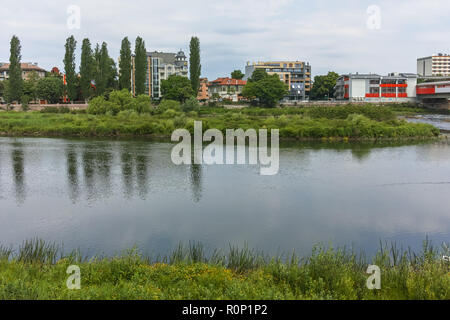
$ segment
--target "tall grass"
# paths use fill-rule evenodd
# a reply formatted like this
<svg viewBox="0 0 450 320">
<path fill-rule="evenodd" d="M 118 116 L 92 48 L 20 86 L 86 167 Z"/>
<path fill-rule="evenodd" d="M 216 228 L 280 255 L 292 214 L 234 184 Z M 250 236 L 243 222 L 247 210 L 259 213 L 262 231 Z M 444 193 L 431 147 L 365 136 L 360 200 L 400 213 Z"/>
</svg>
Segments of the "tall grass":
<svg viewBox="0 0 450 320">
<path fill-rule="evenodd" d="M 249 248 L 246 244 L 241 248 L 232 245 L 226 250 L 207 250 L 200 242 L 191 242 L 187 245 L 180 244 L 166 255 L 150 256 L 144 255 L 135 247 L 115 256 L 83 258 L 79 250 L 63 255 L 62 247 L 39 239 L 24 241 L 17 252 L 5 247 L 0 247 L 0 299 L 216 299 L 450 299 L 450 264 L 441 257 L 449 254 L 449 247 L 445 244 L 438 248 L 425 239 L 421 252 L 401 248 L 395 243 L 380 243 L 380 247 L 375 255 L 369 257 L 363 252 L 355 252 L 352 248 L 315 245 L 310 255 L 302 257 L 294 253 L 271 256 Z M 81 268 L 82 290 L 68 291 L 65 285 L 67 277 L 66 270 L 70 264 L 77 264 Z M 368 290 L 366 286 L 368 275 L 366 271 L 369 264 L 375 264 L 381 268 L 381 290 Z"/>
</svg>

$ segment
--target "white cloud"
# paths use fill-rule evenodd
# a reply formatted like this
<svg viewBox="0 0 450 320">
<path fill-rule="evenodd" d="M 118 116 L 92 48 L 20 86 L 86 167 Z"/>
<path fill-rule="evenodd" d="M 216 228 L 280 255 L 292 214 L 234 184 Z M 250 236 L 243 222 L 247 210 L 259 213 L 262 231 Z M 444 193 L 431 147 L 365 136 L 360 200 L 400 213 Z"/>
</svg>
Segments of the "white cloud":
<svg viewBox="0 0 450 320">
<path fill-rule="evenodd" d="M 118 57 L 121 39 L 127 35 L 133 42 L 137 35 L 143 36 L 148 50 L 177 51 L 180 47 L 187 52 L 190 36 L 195 35 L 201 39 L 203 75 L 211 78 L 226 75 L 235 68 L 244 68 L 246 62 L 267 59 L 296 59 L 310 61 L 314 74 L 335 70 L 339 72 L 369 72 L 386 73 L 392 71 L 414 72 L 417 57 L 440 51 L 448 51 L 450 3 L 446 0 L 399 0 L 395 1 L 381 0 L 314 1 L 282 0 L 235 0 L 223 1 L 209 0 L 135 1 L 131 2 L 98 0 L 94 1 L 81 0 L 41 2 L 29 1 L 2 5 L 2 18 L 0 22 L 0 61 L 7 61 L 9 57 L 9 39 L 15 33 L 21 38 L 23 61 L 34 61 L 48 69 L 54 66 L 62 67 L 65 40 L 72 32 L 80 45 L 83 37 L 89 37 L 93 43 L 107 41 L 111 56 Z M 68 30 L 66 26 L 67 7 L 73 4 L 81 7 L 81 30 Z M 381 8 L 381 30 L 370 30 L 366 28 L 367 7 L 374 4 Z"/>
</svg>

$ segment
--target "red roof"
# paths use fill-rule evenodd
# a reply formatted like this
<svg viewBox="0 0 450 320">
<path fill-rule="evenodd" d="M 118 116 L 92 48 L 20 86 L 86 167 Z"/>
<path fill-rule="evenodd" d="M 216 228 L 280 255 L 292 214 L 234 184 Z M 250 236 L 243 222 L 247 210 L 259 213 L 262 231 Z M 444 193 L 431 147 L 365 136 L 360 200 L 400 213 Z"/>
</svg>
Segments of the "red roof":
<svg viewBox="0 0 450 320">
<path fill-rule="evenodd" d="M 21 69 L 24 71 L 36 71 L 45 72 L 47 71 L 43 69 L 38 66 L 36 65 L 38 64 L 28 63 L 21 63 Z M 0 68 L 1 71 L 9 71 L 9 63 L 4 63 Z"/>
<path fill-rule="evenodd" d="M 243 80 L 233 79 L 226 77 L 222 78 L 219 78 L 215 80 L 210 82 L 209 85 L 243 85 L 241 86 L 246 85 L 247 81 Z"/>
</svg>

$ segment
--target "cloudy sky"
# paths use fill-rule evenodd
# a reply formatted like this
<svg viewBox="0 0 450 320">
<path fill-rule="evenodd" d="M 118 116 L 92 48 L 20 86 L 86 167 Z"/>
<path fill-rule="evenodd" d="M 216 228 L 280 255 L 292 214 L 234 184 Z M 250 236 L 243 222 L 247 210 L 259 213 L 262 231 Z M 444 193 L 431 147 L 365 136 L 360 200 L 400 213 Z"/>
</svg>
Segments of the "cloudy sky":
<svg viewBox="0 0 450 320">
<path fill-rule="evenodd" d="M 244 70 L 247 61 L 281 60 L 299 60 L 311 62 L 314 76 L 333 70 L 339 73 L 358 72 L 374 72 L 382 74 L 390 72 L 416 72 L 416 58 L 439 52 L 450 52 L 450 0 L 317 0 L 313 1 L 293 0 L 134 0 L 123 1 L 107 0 L 18 0 L 2 3 L 0 25 L 0 62 L 7 62 L 9 58 L 9 41 L 13 34 L 19 36 L 22 44 L 22 61 L 38 62 L 40 66 L 49 70 L 54 66 L 62 67 L 65 39 L 73 33 L 78 42 L 77 58 L 79 57 L 82 38 L 89 37 L 92 43 L 107 41 L 111 56 L 117 59 L 122 37 L 127 36 L 133 41 L 139 35 L 144 38 L 148 51 L 158 50 L 174 52 L 181 48 L 187 53 L 190 36 L 199 36 L 201 42 L 202 74 L 210 79 L 227 75 L 234 69 Z M 69 28 L 68 24 L 76 27 L 76 21 L 67 9 L 73 4 L 80 9 L 80 28 Z"/>
</svg>

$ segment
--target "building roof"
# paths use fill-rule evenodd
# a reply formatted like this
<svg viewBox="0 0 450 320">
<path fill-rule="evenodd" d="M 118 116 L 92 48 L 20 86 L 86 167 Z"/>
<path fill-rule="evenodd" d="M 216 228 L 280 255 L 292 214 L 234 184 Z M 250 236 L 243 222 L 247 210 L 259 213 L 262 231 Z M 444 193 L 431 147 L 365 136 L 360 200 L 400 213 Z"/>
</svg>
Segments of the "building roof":
<svg viewBox="0 0 450 320">
<path fill-rule="evenodd" d="M 225 78 L 219 78 L 215 80 L 210 82 L 209 85 L 246 85 L 247 81 L 244 80 L 232 79 L 228 77 L 223 77 Z"/>
<path fill-rule="evenodd" d="M 21 63 L 21 69 L 25 71 L 36 71 L 45 72 L 47 71 L 42 68 L 41 68 L 36 64 L 38 63 Z M 8 63 L 0 63 L 0 71 L 9 71 L 9 68 L 10 64 Z"/>
<path fill-rule="evenodd" d="M 377 74 L 358 74 L 360 73 L 353 74 L 349 73 L 351 74 L 345 74 L 340 76 L 343 77 L 348 77 L 354 79 L 366 79 L 385 78 L 418 78 L 417 74 L 411 73 L 391 73 L 386 76 L 382 76 Z"/>
<path fill-rule="evenodd" d="M 168 53 L 155 51 L 153 52 L 147 52 L 147 56 L 153 57 L 156 58 L 161 58 L 163 61 L 163 63 L 174 64 L 175 64 L 177 54 L 173 53 Z"/>
<path fill-rule="evenodd" d="M 442 85 L 450 85 L 450 81 L 440 81 L 438 82 L 426 82 L 418 84 L 416 85 L 419 86 L 425 86 Z"/>
</svg>

